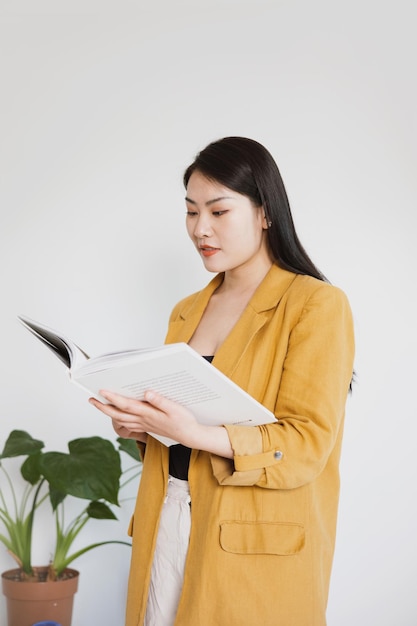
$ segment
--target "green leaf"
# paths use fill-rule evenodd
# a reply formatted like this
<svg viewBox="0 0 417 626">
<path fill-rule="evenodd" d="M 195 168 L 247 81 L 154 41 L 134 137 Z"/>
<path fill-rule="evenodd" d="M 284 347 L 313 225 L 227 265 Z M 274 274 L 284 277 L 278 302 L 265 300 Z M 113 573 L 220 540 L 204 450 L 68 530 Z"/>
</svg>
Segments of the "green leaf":
<svg viewBox="0 0 417 626">
<path fill-rule="evenodd" d="M 35 485 L 41 478 L 40 460 L 43 453 L 39 452 L 28 456 L 24 462 L 21 467 L 21 473 L 24 479 L 30 483 L 30 484 Z"/>
<path fill-rule="evenodd" d="M 52 488 L 64 494 L 90 500 L 98 500 L 103 499 L 114 504 L 118 504 L 118 498 L 119 482 L 121 473 L 120 456 L 110 441 L 97 437 L 75 439 L 69 443 L 69 454 L 53 452 L 43 454 L 41 465 L 43 474 Z"/>
<path fill-rule="evenodd" d="M 66 494 L 56 489 L 51 485 L 49 485 L 49 494 L 52 507 L 54 511 L 55 511 L 58 506 L 58 505 L 62 503 L 66 496 Z"/>
<path fill-rule="evenodd" d="M 87 512 L 89 517 L 97 519 L 112 519 L 117 520 L 117 518 L 113 512 L 106 504 L 102 502 L 95 501 L 91 502 L 87 508 Z"/>
<path fill-rule="evenodd" d="M 131 548 L 131 543 L 125 541 L 115 540 L 109 540 L 89 545 L 75 553 L 69 556 L 64 560 L 55 565 L 54 563 L 55 570 L 58 576 L 62 573 L 65 568 L 69 566 L 69 564 L 87 552 L 96 548 L 104 545 L 115 544 L 124 545 Z"/>
<path fill-rule="evenodd" d="M 14 430 L 10 434 L 6 442 L 0 458 L 7 458 L 25 455 L 31 455 L 39 452 L 44 447 L 44 443 L 42 441 L 33 439 L 26 431 Z"/>
<path fill-rule="evenodd" d="M 119 444 L 119 449 L 127 454 L 140 463 L 140 458 L 139 451 L 138 447 L 136 443 L 133 439 L 125 439 L 120 437 L 116 439 Z"/>
</svg>

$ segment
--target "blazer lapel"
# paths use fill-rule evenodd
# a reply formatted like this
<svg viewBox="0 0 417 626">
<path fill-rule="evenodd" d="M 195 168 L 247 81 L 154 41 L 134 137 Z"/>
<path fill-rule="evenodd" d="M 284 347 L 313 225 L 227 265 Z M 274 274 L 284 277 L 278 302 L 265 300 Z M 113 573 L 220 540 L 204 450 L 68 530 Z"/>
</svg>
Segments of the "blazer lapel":
<svg viewBox="0 0 417 626">
<path fill-rule="evenodd" d="M 283 295 L 297 275 L 282 269 L 274 264 L 269 271 L 255 292 L 240 318 L 228 336 L 214 356 L 213 364 L 230 378 L 244 355 L 253 338 L 268 320 L 270 310 L 275 309 Z M 188 343 L 199 323 L 210 298 L 213 293 L 223 280 L 223 274 L 217 274 L 203 290 L 197 293 L 193 299 L 187 301 L 179 314 L 178 319 L 170 323 L 165 343 L 182 342 Z"/>
<path fill-rule="evenodd" d="M 217 274 L 204 289 L 197 293 L 192 298 L 188 298 L 183 309 L 179 312 L 178 319 L 170 322 L 165 341 L 166 343 L 181 342 L 188 343 L 197 327 L 206 308 L 211 296 L 223 280 L 223 274 Z"/>
<path fill-rule="evenodd" d="M 276 308 L 283 295 L 295 279 L 297 275 L 273 265 L 255 292 L 240 318 L 217 352 L 213 360 L 213 364 L 229 377 L 232 378 L 234 371 L 245 354 L 253 339 L 259 331 L 270 318 L 270 311 Z"/>
</svg>

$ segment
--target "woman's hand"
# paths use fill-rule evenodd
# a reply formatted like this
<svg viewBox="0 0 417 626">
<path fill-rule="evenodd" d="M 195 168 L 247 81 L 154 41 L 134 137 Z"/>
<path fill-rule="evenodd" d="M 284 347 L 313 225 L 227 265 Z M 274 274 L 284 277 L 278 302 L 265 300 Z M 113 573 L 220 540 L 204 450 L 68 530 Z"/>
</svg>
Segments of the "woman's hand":
<svg viewBox="0 0 417 626">
<path fill-rule="evenodd" d="M 144 432 L 140 432 L 128 430 L 125 426 L 121 426 L 114 420 L 112 420 L 112 424 L 113 428 L 118 436 L 125 439 L 134 439 L 134 440 L 142 443 L 146 443 L 148 435 Z"/>
<path fill-rule="evenodd" d="M 204 426 L 198 423 L 192 412 L 185 407 L 164 397 L 153 391 L 147 391 L 144 396 L 144 402 L 105 390 L 99 392 L 110 404 L 104 404 L 91 397 L 89 402 L 112 419 L 114 430 L 122 437 L 135 439 L 141 441 L 146 441 L 146 433 L 151 433 L 172 439 L 188 447 L 212 452 L 229 458 L 233 456 L 229 438 L 226 429 L 222 427 Z"/>
<path fill-rule="evenodd" d="M 140 433 L 144 434 L 150 432 L 169 438 L 188 446 L 192 438 L 192 434 L 199 426 L 193 415 L 189 410 L 175 402 L 171 401 L 155 392 L 149 391 L 145 392 L 145 400 L 142 401 L 104 390 L 99 392 L 110 404 L 102 403 L 92 397 L 89 402 L 111 418 L 116 431 L 121 437 L 136 438 Z"/>
</svg>

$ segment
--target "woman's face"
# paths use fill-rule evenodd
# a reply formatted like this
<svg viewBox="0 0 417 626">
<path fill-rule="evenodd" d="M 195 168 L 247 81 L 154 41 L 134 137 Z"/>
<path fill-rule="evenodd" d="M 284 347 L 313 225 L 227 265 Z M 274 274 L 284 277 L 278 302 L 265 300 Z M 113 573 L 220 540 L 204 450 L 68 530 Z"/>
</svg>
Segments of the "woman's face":
<svg viewBox="0 0 417 626">
<path fill-rule="evenodd" d="M 187 213 L 186 218 L 187 231 L 202 259 L 206 269 L 211 272 L 228 272 L 242 268 L 247 268 L 269 259 L 266 237 L 266 222 L 262 207 L 254 207 L 249 198 L 207 178 L 196 170 L 191 176 L 187 185 L 186 198 Z"/>
</svg>

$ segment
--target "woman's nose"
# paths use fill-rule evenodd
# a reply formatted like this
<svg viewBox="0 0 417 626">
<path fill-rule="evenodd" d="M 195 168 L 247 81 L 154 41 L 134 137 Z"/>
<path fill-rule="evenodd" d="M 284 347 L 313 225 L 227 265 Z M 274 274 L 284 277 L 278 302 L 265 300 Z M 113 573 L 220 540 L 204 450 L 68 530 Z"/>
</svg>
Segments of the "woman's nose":
<svg viewBox="0 0 417 626">
<path fill-rule="evenodd" d="M 204 216 L 200 216 L 197 220 L 194 230 L 194 234 L 196 238 L 208 237 L 211 233 L 211 229 L 210 225 L 208 221 Z"/>
</svg>

